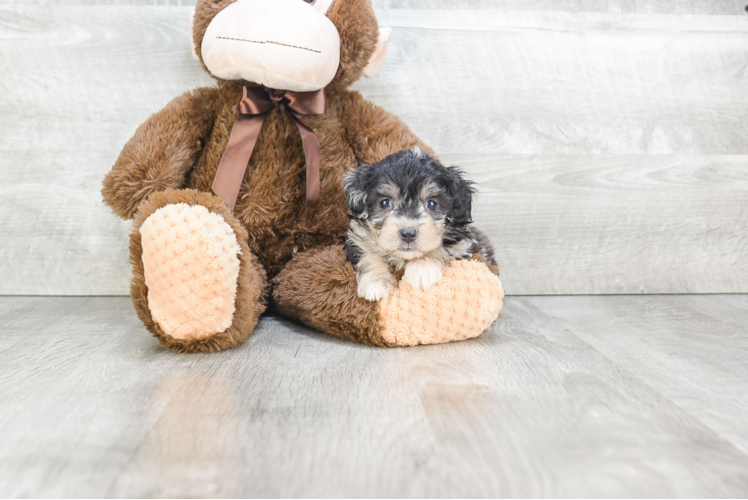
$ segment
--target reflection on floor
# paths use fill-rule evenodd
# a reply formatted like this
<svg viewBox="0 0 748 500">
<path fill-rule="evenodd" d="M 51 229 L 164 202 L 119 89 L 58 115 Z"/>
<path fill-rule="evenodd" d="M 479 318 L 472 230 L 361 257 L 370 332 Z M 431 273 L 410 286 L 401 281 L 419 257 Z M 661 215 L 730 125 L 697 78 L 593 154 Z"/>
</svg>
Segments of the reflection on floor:
<svg viewBox="0 0 748 500">
<path fill-rule="evenodd" d="M 375 497 L 404 496 L 748 496 L 748 432 L 745 397 L 748 392 L 748 295 L 691 296 L 602 296 L 510 297 L 501 319 L 479 339 L 454 344 L 400 349 L 369 348 L 329 337 L 278 317 L 265 318 L 248 342 L 235 350 L 209 355 L 178 355 L 161 349 L 136 318 L 128 298 L 1 297 L 0 306 L 0 496 L 244 496 Z"/>
</svg>

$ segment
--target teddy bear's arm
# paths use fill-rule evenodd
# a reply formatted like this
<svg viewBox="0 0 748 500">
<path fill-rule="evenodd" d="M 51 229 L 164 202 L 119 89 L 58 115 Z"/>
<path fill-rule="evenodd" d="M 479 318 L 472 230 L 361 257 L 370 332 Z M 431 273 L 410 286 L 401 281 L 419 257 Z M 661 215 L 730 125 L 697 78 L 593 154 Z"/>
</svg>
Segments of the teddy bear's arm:
<svg viewBox="0 0 748 500">
<path fill-rule="evenodd" d="M 152 193 L 172 188 L 182 188 L 190 169 L 198 159 L 205 140 L 210 133 L 215 119 L 215 105 L 218 88 L 201 88 L 184 94 L 176 98 L 160 111 L 155 113 L 138 128 L 132 138 L 127 142 L 111 170 L 104 179 L 102 193 L 104 200 L 118 216 L 127 219 L 132 218 L 140 202 Z"/>
<path fill-rule="evenodd" d="M 380 161 L 388 155 L 404 149 L 419 147 L 431 155 L 436 156 L 432 149 L 420 140 L 398 117 L 371 103 L 363 98 L 360 93 L 353 91 L 345 96 L 343 112 L 343 119 L 349 141 L 353 148 L 358 160 L 363 163 L 374 163 Z"/>
</svg>

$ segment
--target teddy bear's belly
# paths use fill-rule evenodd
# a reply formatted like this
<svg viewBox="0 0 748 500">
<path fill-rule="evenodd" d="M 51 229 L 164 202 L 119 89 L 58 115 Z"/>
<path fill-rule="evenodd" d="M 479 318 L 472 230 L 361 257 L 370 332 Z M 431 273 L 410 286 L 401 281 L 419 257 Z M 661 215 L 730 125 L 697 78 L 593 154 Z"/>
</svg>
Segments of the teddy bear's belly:
<svg viewBox="0 0 748 500">
<path fill-rule="evenodd" d="M 322 118 L 308 117 L 306 122 L 317 134 L 321 147 L 320 178 L 321 182 L 320 197 L 310 209 L 305 208 L 306 184 L 305 160 L 301 138 L 295 124 L 274 110 L 266 118 L 252 155 L 237 201 L 234 213 L 247 229 L 249 235 L 248 244 L 272 277 L 297 253 L 318 246 L 342 243 L 349 224 L 347 205 L 342 190 L 341 179 L 346 172 L 358 164 L 351 145 L 340 139 L 346 135 L 334 95 L 328 102 L 326 115 Z M 189 187 L 209 192 L 235 119 L 234 105 L 223 108 L 198 162 L 187 183 Z"/>
<path fill-rule="evenodd" d="M 250 174 L 246 177 L 239 194 L 234 213 L 248 231 L 248 245 L 272 277 L 297 253 L 316 247 L 342 243 L 349 224 L 347 209 L 341 185 L 341 178 L 346 169 L 341 163 L 355 162 L 351 158 L 346 162 L 334 162 L 323 152 L 320 171 L 321 183 L 320 197 L 312 207 L 306 209 L 305 164 L 302 150 L 297 156 L 291 151 L 272 151 L 258 144 L 249 167 Z M 199 165 L 188 184 L 197 189 L 210 192 L 214 175 L 194 175 L 206 172 Z M 348 155 L 337 155 L 339 159 Z"/>
<path fill-rule="evenodd" d="M 319 200 L 309 210 L 305 206 L 305 192 L 304 185 L 297 176 L 296 181 L 282 176 L 276 183 L 270 183 L 264 178 L 254 183 L 252 179 L 242 187 L 235 213 L 248 231 L 250 249 L 255 253 L 271 275 L 277 273 L 296 253 L 316 247 L 342 243 L 349 221 L 346 215 L 346 209 L 341 204 L 336 193 L 323 189 Z M 253 174 L 253 178 L 262 177 Z"/>
</svg>

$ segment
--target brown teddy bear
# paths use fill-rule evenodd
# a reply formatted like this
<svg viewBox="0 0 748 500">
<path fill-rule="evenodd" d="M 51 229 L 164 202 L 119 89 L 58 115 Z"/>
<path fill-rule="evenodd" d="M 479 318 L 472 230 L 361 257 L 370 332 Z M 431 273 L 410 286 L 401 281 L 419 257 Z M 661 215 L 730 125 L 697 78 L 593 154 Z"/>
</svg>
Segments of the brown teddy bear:
<svg viewBox="0 0 748 500">
<path fill-rule="evenodd" d="M 479 335 L 498 317 L 504 295 L 499 281 L 483 262 L 458 260 L 446 267 L 443 278 L 426 292 L 404 285 L 378 303 L 357 297 L 355 274 L 341 247 L 350 219 L 340 180 L 359 164 L 376 162 L 395 151 L 416 147 L 432 153 L 398 118 L 364 100 L 360 94 L 346 89 L 363 74 L 372 75 L 385 57 L 388 31 L 379 29 L 369 0 L 199 0 L 194 13 L 192 34 L 197 56 L 207 71 L 217 79 L 217 87 L 194 89 L 174 100 L 139 127 L 104 180 L 103 198 L 118 216 L 135 221 L 129 250 L 135 273 L 130 293 L 139 316 L 164 347 L 181 352 L 215 351 L 236 346 L 247 338 L 267 306 L 332 335 L 376 346 L 400 346 L 461 340 Z"/>
</svg>

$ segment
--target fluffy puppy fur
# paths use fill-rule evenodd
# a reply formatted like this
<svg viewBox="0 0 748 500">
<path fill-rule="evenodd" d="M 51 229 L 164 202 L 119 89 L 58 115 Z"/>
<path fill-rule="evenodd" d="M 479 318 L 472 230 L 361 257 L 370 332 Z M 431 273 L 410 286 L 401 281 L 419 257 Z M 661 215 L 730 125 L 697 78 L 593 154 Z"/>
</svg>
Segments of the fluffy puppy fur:
<svg viewBox="0 0 748 500">
<path fill-rule="evenodd" d="M 494 251 L 487 237 L 472 225 L 471 214 L 472 197 L 475 191 L 471 182 L 463 178 L 463 173 L 456 167 L 445 167 L 436 159 L 417 148 L 396 152 L 373 165 L 363 165 L 347 174 L 343 181 L 344 189 L 350 212 L 351 223 L 345 247 L 347 259 L 355 266 L 358 285 L 358 296 L 370 301 L 378 301 L 387 296 L 396 286 L 395 273 L 404 270 L 402 279 L 414 287 L 426 290 L 441 278 L 445 264 L 454 259 L 474 257 L 477 253 L 487 262 L 494 262 Z"/>
</svg>

